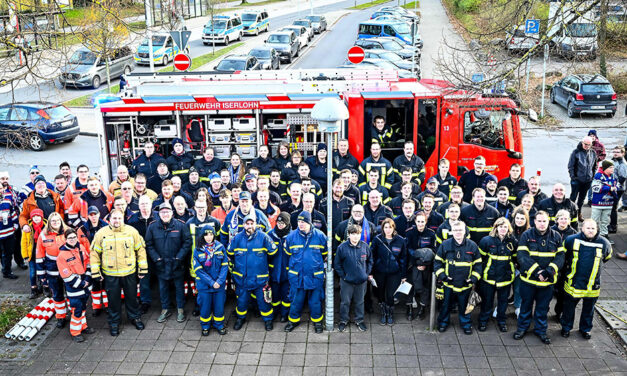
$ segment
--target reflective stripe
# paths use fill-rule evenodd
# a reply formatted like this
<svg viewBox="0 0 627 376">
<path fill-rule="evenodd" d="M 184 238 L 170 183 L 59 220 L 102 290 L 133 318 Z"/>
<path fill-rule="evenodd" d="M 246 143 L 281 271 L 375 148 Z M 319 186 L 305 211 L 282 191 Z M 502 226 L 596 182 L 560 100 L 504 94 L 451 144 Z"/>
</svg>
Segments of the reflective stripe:
<svg viewBox="0 0 627 376">
<path fill-rule="evenodd" d="M 59 274 L 59 272 L 57 271 L 48 271 L 50 270 L 46 271 L 47 274 L 51 276 L 58 276 Z"/>
<path fill-rule="evenodd" d="M 262 278 L 269 277 L 269 276 L 268 274 L 264 274 L 262 275 L 257 275 L 257 278 Z"/>
<path fill-rule="evenodd" d="M 244 276 L 240 273 L 236 271 L 232 271 L 232 274 L 234 274 L 240 277 L 242 277 Z"/>
<path fill-rule="evenodd" d="M 289 307 L 292 305 L 290 304 L 292 303 L 283 301 L 282 300 L 281 305 L 285 307 Z"/>
<path fill-rule="evenodd" d="M 457 287 L 452 286 L 454 285 L 450 285 L 446 282 L 443 282 L 444 286 L 445 286 L 450 289 L 454 291 L 455 292 L 459 292 L 464 291 L 472 287 L 471 285 L 464 287 L 459 288 Z"/>
<path fill-rule="evenodd" d="M 260 311 L 261 315 L 265 317 L 272 315 L 273 311 L 271 308 L 270 310 L 266 312 Z"/>
<path fill-rule="evenodd" d="M 324 315 L 322 315 L 318 318 L 315 318 L 315 320 L 312 316 L 311 318 L 311 321 L 315 323 L 319 322 L 323 319 Z"/>
<path fill-rule="evenodd" d="M 300 274 L 298 272 L 293 270 L 289 270 L 289 273 L 296 275 Z"/>
<path fill-rule="evenodd" d="M 210 316 L 207 318 L 200 317 L 200 320 L 203 322 L 210 322 L 212 318 L 212 316 Z"/>
<path fill-rule="evenodd" d="M 314 275 L 319 275 L 324 273 L 324 271 L 317 271 L 319 272 L 314 272 L 313 275 L 316 276 Z"/>
<path fill-rule="evenodd" d="M 288 318 L 290 322 L 292 322 L 296 323 L 300 322 L 300 317 L 296 318 L 292 318 L 290 314 L 290 316 Z"/>
<path fill-rule="evenodd" d="M 72 297 L 81 296 L 85 294 L 84 290 L 79 290 L 81 291 L 73 292 L 67 291 L 67 296 Z"/>
<path fill-rule="evenodd" d="M 224 316 L 219 317 L 213 316 L 213 320 L 216 321 L 222 321 L 224 320 Z"/>
<path fill-rule="evenodd" d="M 239 310 L 236 306 L 236 314 L 241 316 L 245 316 L 247 314 L 247 310 L 243 311 L 244 312 L 240 311 Z"/>
</svg>

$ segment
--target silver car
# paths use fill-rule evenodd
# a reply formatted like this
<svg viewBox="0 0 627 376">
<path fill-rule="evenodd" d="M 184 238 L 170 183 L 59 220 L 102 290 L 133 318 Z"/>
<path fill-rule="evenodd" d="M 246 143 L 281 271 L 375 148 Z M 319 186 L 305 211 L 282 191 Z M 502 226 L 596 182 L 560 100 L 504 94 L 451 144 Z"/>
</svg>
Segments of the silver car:
<svg viewBox="0 0 627 376">
<path fill-rule="evenodd" d="M 381 49 L 368 49 L 364 50 L 366 59 L 382 59 L 387 61 L 391 63 L 400 69 L 412 71 L 412 65 L 411 61 L 406 60 L 397 54 L 393 52 Z M 419 62 L 418 64 L 414 64 L 415 73 L 419 76 L 420 68 Z"/>
<path fill-rule="evenodd" d="M 304 17 L 312 22 L 312 27 L 315 33 L 318 34 L 322 32 L 327 30 L 327 22 L 325 16 L 319 15 L 311 15 Z"/>
<path fill-rule="evenodd" d="M 265 44 L 270 47 L 274 48 L 279 54 L 280 58 L 288 63 L 292 62 L 293 58 L 298 57 L 300 50 L 300 43 L 293 31 L 284 31 L 282 32 L 274 32 L 269 35 L 267 40 L 265 40 Z"/>
<path fill-rule="evenodd" d="M 61 73 L 59 77 L 60 83 L 65 87 L 69 86 L 80 87 L 89 87 L 98 88 L 102 82 L 107 81 L 107 69 L 106 62 L 109 61 L 109 74 L 111 79 L 115 79 L 119 77 L 123 74 L 128 75 L 134 68 L 132 50 L 128 47 L 124 47 L 114 50 L 109 58 L 104 58 L 84 47 L 80 47 L 70 58 L 67 65 L 61 68 Z"/>
</svg>

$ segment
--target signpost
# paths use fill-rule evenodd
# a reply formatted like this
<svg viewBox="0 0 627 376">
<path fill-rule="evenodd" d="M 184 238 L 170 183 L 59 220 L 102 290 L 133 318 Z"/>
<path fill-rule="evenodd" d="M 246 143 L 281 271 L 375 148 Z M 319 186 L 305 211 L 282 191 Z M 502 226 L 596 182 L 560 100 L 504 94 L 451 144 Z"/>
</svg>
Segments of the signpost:
<svg viewBox="0 0 627 376">
<path fill-rule="evenodd" d="M 535 19 L 527 19 L 525 22 L 525 34 L 538 36 L 540 31 L 540 21 Z M 526 66 L 526 92 L 528 92 L 529 81 L 530 69 L 530 57 L 527 57 Z"/>
<path fill-rule="evenodd" d="M 180 71 L 184 71 L 188 70 L 191 66 L 192 62 L 191 58 L 186 54 L 182 53 L 180 53 L 174 56 L 174 65 L 176 69 Z"/>
<path fill-rule="evenodd" d="M 352 46 L 348 51 L 348 59 L 351 63 L 355 64 L 359 64 L 360 63 L 364 60 L 365 56 L 365 52 L 364 52 L 363 48 L 362 48 L 358 46 Z"/>
<path fill-rule="evenodd" d="M 187 44 L 191 35 L 191 31 L 187 30 L 177 30 L 173 31 L 170 31 L 170 34 L 174 42 L 178 47 L 181 52 L 184 52 L 187 46 Z"/>
</svg>

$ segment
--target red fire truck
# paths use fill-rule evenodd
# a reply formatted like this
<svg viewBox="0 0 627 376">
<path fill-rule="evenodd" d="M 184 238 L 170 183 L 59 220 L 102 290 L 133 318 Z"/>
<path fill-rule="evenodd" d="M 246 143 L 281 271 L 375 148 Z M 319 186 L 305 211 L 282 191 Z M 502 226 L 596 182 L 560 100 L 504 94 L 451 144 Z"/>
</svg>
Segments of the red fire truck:
<svg viewBox="0 0 627 376">
<path fill-rule="evenodd" d="M 412 140 L 416 146 L 416 152 L 426 163 L 427 176 L 435 175 L 439 158 L 451 160 L 451 173 L 460 174 L 465 168 L 472 168 L 473 158 L 482 154 L 487 160 L 488 170 L 499 178 L 507 176 L 510 164 L 522 162 L 522 138 L 519 119 L 521 112 L 509 97 L 465 92 L 454 89 L 446 81 L 402 79 L 393 71 L 341 70 L 296 70 L 239 72 L 234 74 L 194 73 L 133 74 L 128 77 L 128 86 L 119 95 L 96 98 L 96 110 L 101 121 L 102 177 L 111 180 L 119 164 L 129 164 L 141 153 L 144 142 L 154 142 L 164 156 L 169 156 L 171 139 L 179 138 L 186 140 L 188 149 L 199 159 L 204 148 L 209 145 L 214 148 L 216 157 L 227 159 L 236 151 L 244 160 L 256 158 L 259 145 L 268 144 L 275 155 L 280 141 L 286 141 L 293 148 L 312 155 L 318 143 L 324 139 L 310 115 L 313 106 L 322 98 L 333 97 L 343 100 L 349 111 L 349 117 L 337 137 L 349 139 L 351 153 L 360 161 L 368 155 L 371 142 L 370 132 L 375 116 L 383 116 L 394 131 L 395 142 L 385 146 L 383 153 L 389 160 L 402 153 L 403 141 Z"/>
</svg>

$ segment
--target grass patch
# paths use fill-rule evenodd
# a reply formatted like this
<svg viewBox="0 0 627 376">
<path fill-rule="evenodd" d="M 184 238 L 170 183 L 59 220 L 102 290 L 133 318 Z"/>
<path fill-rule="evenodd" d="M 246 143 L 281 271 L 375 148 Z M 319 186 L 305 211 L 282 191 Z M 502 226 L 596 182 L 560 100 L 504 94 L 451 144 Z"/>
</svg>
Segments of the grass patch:
<svg viewBox="0 0 627 376">
<path fill-rule="evenodd" d="M 401 6 L 404 8 L 409 10 L 413 10 L 415 8 L 420 8 L 420 1 L 416 1 L 408 3 L 407 3 Z"/>
<path fill-rule="evenodd" d="M 145 30 L 146 28 L 146 22 L 144 21 L 135 21 L 137 22 L 132 22 L 127 24 L 128 28 L 131 30 Z"/>
<path fill-rule="evenodd" d="M 9 330 L 27 314 L 33 309 L 30 305 L 13 298 L 5 298 L 0 304 L 0 332 L 5 333 Z"/>
<path fill-rule="evenodd" d="M 366 9 L 371 7 L 389 2 L 391 0 L 375 0 L 368 3 L 360 4 L 349 8 L 347 9 L 352 9 L 359 10 Z"/>
<path fill-rule="evenodd" d="M 79 26 L 82 20 L 86 18 L 90 10 L 88 7 L 83 8 L 67 9 L 61 17 L 62 26 Z M 142 1 L 142 4 L 137 3 L 128 5 L 123 8 L 119 15 L 122 18 L 137 16 L 145 14 L 145 9 Z"/>
<path fill-rule="evenodd" d="M 92 107 L 91 99 L 95 96 L 101 94 L 107 94 L 109 89 L 105 88 L 95 93 L 89 94 L 69 100 L 63 103 L 66 107 Z M 119 84 L 115 84 L 111 86 L 111 93 L 116 95 L 119 91 Z"/>
</svg>

